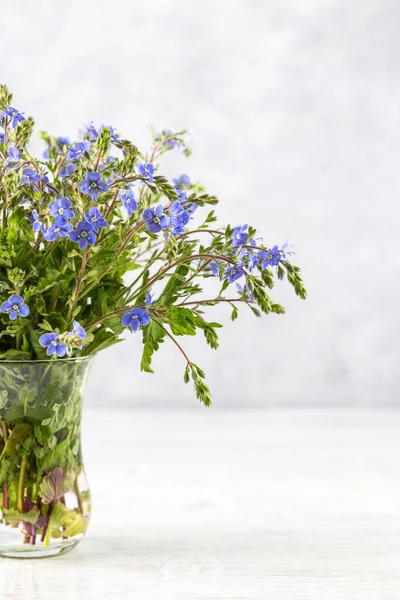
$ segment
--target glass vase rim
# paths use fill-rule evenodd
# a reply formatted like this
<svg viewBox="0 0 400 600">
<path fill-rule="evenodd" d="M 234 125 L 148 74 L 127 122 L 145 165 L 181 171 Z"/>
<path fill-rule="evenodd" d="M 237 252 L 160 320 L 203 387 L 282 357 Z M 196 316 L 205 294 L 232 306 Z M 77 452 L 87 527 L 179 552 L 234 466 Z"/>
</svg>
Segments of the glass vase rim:
<svg viewBox="0 0 400 600">
<path fill-rule="evenodd" d="M 97 354 L 91 354 L 86 356 L 76 357 L 71 357 L 59 359 L 34 359 L 12 360 L 0 360 L 0 366 L 3 364 L 11 365 L 12 364 L 49 364 L 54 363 L 52 364 L 74 363 L 87 362 L 94 358 Z"/>
</svg>

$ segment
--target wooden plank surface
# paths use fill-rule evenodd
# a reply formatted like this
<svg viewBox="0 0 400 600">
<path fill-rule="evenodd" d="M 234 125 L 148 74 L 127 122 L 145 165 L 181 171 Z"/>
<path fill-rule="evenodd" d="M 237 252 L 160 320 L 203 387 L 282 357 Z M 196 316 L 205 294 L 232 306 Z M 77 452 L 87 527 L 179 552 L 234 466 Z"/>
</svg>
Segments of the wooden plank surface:
<svg viewBox="0 0 400 600">
<path fill-rule="evenodd" d="M 86 411 L 84 425 L 84 452 L 94 500 L 94 511 L 89 533 L 75 551 L 62 557 L 36 561 L 0 559 L 0 600 L 116 600 L 120 599 L 155 600 L 325 600 L 400 600 L 400 413 L 393 411 L 316 410 L 226 411 L 200 409 L 187 412 L 105 411 Z"/>
</svg>

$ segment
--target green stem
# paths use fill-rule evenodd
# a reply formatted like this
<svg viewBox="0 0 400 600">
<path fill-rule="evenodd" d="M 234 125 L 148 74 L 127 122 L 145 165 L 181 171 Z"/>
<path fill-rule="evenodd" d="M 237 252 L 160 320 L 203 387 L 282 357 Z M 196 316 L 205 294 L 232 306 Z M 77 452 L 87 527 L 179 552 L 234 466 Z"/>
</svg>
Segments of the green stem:
<svg viewBox="0 0 400 600">
<path fill-rule="evenodd" d="M 17 509 L 21 514 L 23 511 L 24 489 L 24 485 L 27 466 L 28 459 L 26 455 L 22 457 L 18 487 Z"/>
<path fill-rule="evenodd" d="M 74 483 L 74 487 L 77 498 L 79 509 L 80 512 L 83 516 L 84 512 L 84 509 L 82 495 L 80 490 L 78 481 L 78 477 L 76 477 Z"/>
<path fill-rule="evenodd" d="M 19 350 L 21 347 L 21 335 L 22 334 L 18 333 L 16 335 L 16 350 Z"/>
</svg>

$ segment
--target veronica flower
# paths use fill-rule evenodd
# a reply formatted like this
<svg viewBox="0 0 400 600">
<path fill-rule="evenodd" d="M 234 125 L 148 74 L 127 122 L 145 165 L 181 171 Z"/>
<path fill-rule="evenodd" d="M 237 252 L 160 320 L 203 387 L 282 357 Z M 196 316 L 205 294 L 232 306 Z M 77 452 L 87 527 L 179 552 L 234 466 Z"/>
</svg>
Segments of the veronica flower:
<svg viewBox="0 0 400 600">
<path fill-rule="evenodd" d="M 62 197 L 54 201 L 49 205 L 50 213 L 55 217 L 59 218 L 60 223 L 62 219 L 65 222 L 75 217 L 75 213 L 72 209 L 72 203 L 70 199 L 66 197 Z"/>
<path fill-rule="evenodd" d="M 142 216 L 145 221 L 148 230 L 153 233 L 157 233 L 164 229 L 168 226 L 170 221 L 166 215 L 164 215 L 162 205 L 158 205 L 155 210 L 148 208 L 144 210 Z"/>
<path fill-rule="evenodd" d="M 14 146 L 10 146 L 8 149 L 8 157 L 6 160 L 6 169 L 7 171 L 16 167 L 21 159 L 18 149 Z"/>
<path fill-rule="evenodd" d="M 36 209 L 35 208 L 32 212 L 31 216 L 27 217 L 32 227 L 34 232 L 36 233 L 41 231 L 43 227 L 43 223 L 39 221 L 39 217 L 38 213 Z"/>
<path fill-rule="evenodd" d="M 248 300 L 253 301 L 254 301 L 254 297 L 253 297 L 247 284 L 247 283 L 243 286 L 239 285 L 241 284 L 236 283 L 236 287 L 238 292 L 242 295 L 248 298 Z"/>
<path fill-rule="evenodd" d="M 10 320 L 15 320 L 19 317 L 17 316 L 26 317 L 29 315 L 30 311 L 28 307 L 21 296 L 17 294 L 14 294 L 9 297 L 10 298 L 1 305 L 0 310 L 2 313 L 9 314 Z"/>
<path fill-rule="evenodd" d="M 66 345 L 60 341 L 57 333 L 53 332 L 49 333 L 44 333 L 39 339 L 40 345 L 46 348 L 46 353 L 49 357 L 55 353 L 59 357 L 65 356 L 66 352 Z"/>
<path fill-rule="evenodd" d="M 74 319 L 73 324 L 73 330 L 71 333 L 71 334 L 75 334 L 79 336 L 81 339 L 85 339 L 87 336 L 85 329 L 76 321 Z"/>
<path fill-rule="evenodd" d="M 84 214 L 84 220 L 91 225 L 93 229 L 96 233 L 99 231 L 99 227 L 106 227 L 108 224 L 107 220 L 105 219 L 97 208 L 91 207 L 88 212 Z"/>
<path fill-rule="evenodd" d="M 40 173 L 34 170 L 29 168 L 25 168 L 22 172 L 22 177 L 20 183 L 23 184 L 30 184 L 28 185 L 36 184 L 40 181 L 41 177 Z"/>
<path fill-rule="evenodd" d="M 275 266 L 279 265 L 281 259 L 281 255 L 277 245 L 274 246 L 274 247 L 267 251 L 262 250 L 258 252 L 258 256 L 261 261 L 262 259 L 262 269 L 264 270 L 268 266 Z"/>
<path fill-rule="evenodd" d="M 130 218 L 137 209 L 137 201 L 134 194 L 134 191 L 131 187 L 127 190 L 122 190 L 118 193 L 123 205 L 127 212 Z"/>
<path fill-rule="evenodd" d="M 54 241 L 58 238 L 65 238 L 69 236 L 70 232 L 72 232 L 72 226 L 69 222 L 62 219 L 56 219 L 55 223 L 51 225 L 49 229 L 45 229 L 43 226 L 43 236 L 45 240 L 50 242 Z"/>
<path fill-rule="evenodd" d="M 232 283 L 238 279 L 245 275 L 244 266 L 242 265 L 236 265 L 238 266 L 234 266 L 227 268 L 225 273 L 223 279 L 228 279 L 230 283 Z"/>
<path fill-rule="evenodd" d="M 90 194 L 93 201 L 97 201 L 99 192 L 106 192 L 109 190 L 109 186 L 107 184 L 102 178 L 100 173 L 96 172 L 87 172 L 84 176 L 79 188 L 82 193 L 86 194 Z"/>
<path fill-rule="evenodd" d="M 64 146 L 68 146 L 70 142 L 68 137 L 60 136 L 56 138 L 56 141 L 57 145 L 60 150 L 63 149 Z"/>
<path fill-rule="evenodd" d="M 183 201 L 187 199 L 187 195 L 183 190 L 183 188 L 188 186 L 189 184 L 190 186 L 190 179 L 186 174 L 182 174 L 179 178 L 173 178 L 172 181 L 175 190 L 180 200 Z"/>
<path fill-rule="evenodd" d="M 68 159 L 72 161 L 76 161 L 80 159 L 83 155 L 85 152 L 89 152 L 91 146 L 90 141 L 85 141 L 76 143 L 73 147 L 69 149 L 68 154 Z"/>
<path fill-rule="evenodd" d="M 72 175 L 76 167 L 76 165 L 72 163 L 70 163 L 64 166 L 60 171 L 59 175 L 61 179 L 63 179 Z"/>
<path fill-rule="evenodd" d="M 180 200 L 175 200 L 170 207 L 170 222 L 173 227 L 173 231 L 172 234 L 175 235 L 185 232 L 185 227 L 190 220 L 190 215 L 188 211 L 183 209 L 182 205 Z"/>
<path fill-rule="evenodd" d="M 232 241 L 232 246 L 235 247 L 241 246 L 245 244 L 246 244 L 248 238 L 248 234 L 247 230 L 248 226 L 246 223 L 245 225 L 236 227 L 234 229 L 231 237 Z"/>
<path fill-rule="evenodd" d="M 288 240 L 282 245 L 281 250 L 281 254 L 283 259 L 287 260 L 289 256 L 295 255 L 295 252 L 290 249 L 294 247 L 291 245 L 289 245 L 289 241 Z"/>
<path fill-rule="evenodd" d="M 7 115 L 7 116 L 11 117 L 11 126 L 14 128 L 21 122 L 25 120 L 25 117 L 16 109 L 10 106 L 3 112 L 3 115 Z"/>
<path fill-rule="evenodd" d="M 146 310 L 139 308 L 135 308 L 127 312 L 122 316 L 121 322 L 124 327 L 131 327 L 132 331 L 136 331 L 142 326 L 148 325 L 150 321 L 150 318 L 146 311 Z"/>
<path fill-rule="evenodd" d="M 78 223 L 75 231 L 71 231 L 69 234 L 70 239 L 75 242 L 77 242 L 80 249 L 83 250 L 88 244 L 92 246 L 94 245 L 97 239 L 93 229 L 92 225 L 84 221 Z"/>
<path fill-rule="evenodd" d="M 95 141 L 98 137 L 98 133 L 94 125 L 93 121 L 92 120 L 89 124 L 85 125 L 85 135 L 86 133 L 89 137 L 90 142 L 91 141 Z"/>
<path fill-rule="evenodd" d="M 142 163 L 138 165 L 137 169 L 138 171 L 142 176 L 143 177 L 148 179 L 149 183 L 153 182 L 154 173 L 155 169 L 153 164 L 152 163 L 144 164 L 146 163 Z"/>
</svg>

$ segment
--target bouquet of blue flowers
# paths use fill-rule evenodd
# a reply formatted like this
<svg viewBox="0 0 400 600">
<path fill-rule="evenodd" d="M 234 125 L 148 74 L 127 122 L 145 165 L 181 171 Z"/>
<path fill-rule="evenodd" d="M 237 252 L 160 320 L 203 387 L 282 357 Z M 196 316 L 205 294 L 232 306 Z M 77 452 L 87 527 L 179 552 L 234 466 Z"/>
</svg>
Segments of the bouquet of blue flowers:
<svg viewBox="0 0 400 600">
<path fill-rule="evenodd" d="M 142 153 L 133 143 L 120 137 L 112 127 L 88 125 L 77 142 L 40 133 L 47 147 L 42 159 L 31 156 L 28 146 L 34 123 L 14 106 L 7 86 L 0 86 L 0 279 L 1 285 L 0 360 L 29 360 L 91 355 L 121 341 L 126 328 L 141 334 L 143 342 L 142 370 L 151 372 L 152 355 L 167 338 L 181 351 L 185 361 L 184 381 L 192 380 L 198 399 L 208 406 L 212 400 L 201 369 L 187 355 L 176 338 L 202 331 L 208 344 L 214 349 L 218 347 L 217 331 L 221 324 L 205 319 L 204 309 L 225 302 L 232 310 L 232 320 L 236 319 L 239 305 L 245 305 L 257 316 L 269 312 L 284 313 L 283 307 L 273 302 L 268 294 L 276 279 L 286 278 L 302 299 L 307 295 L 298 269 L 290 261 L 290 251 L 287 246 L 265 244 L 251 225 L 215 227 L 216 217 L 212 207 L 202 220 L 199 209 L 217 204 L 217 198 L 184 174 L 170 181 L 160 173 L 159 162 L 163 154 L 174 149 L 190 154 L 186 132 L 166 130 L 154 133 L 150 152 Z M 202 282 L 207 278 L 214 279 L 217 288 L 210 298 L 204 297 Z"/>
<path fill-rule="evenodd" d="M 206 319 L 206 310 L 223 302 L 236 320 L 240 305 L 250 309 L 258 318 L 263 313 L 284 313 L 284 308 L 270 299 L 269 292 L 276 280 L 287 279 L 301 299 L 307 297 L 299 268 L 292 264 L 289 245 L 266 244 L 251 225 L 217 226 L 214 207 L 219 201 L 185 173 L 170 181 L 159 171 L 160 158 L 176 148 L 188 157 L 187 131 L 154 130 L 150 152 L 144 153 L 109 126 L 88 124 L 77 142 L 40 133 L 47 147 L 42 158 L 32 157 L 28 144 L 35 122 L 15 107 L 6 85 L 0 89 L 0 471 L 1 523 L 8 532 L 23 532 L 23 541 L 0 543 L 0 555 L 19 556 L 29 548 L 39 556 L 61 552 L 73 546 L 86 530 L 90 509 L 90 495 L 84 475 L 80 439 L 80 417 L 85 379 L 90 356 L 122 340 L 127 329 L 143 338 L 142 370 L 152 372 L 152 356 L 166 340 L 172 342 L 184 358 L 184 382 L 192 381 L 197 398 L 207 406 L 212 402 L 203 370 L 189 357 L 178 339 L 201 331 L 211 348 L 217 349 L 219 323 Z M 200 210 L 211 206 L 202 218 Z"/>
</svg>

